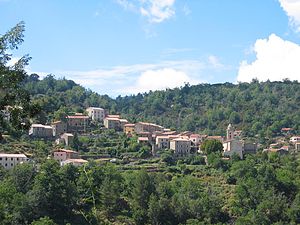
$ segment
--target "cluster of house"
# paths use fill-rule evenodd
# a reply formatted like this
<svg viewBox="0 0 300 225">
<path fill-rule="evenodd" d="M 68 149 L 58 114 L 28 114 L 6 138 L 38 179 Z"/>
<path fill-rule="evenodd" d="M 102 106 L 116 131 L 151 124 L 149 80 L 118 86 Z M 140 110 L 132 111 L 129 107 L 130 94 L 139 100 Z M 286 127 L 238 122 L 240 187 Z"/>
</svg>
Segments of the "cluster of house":
<svg viewBox="0 0 300 225">
<path fill-rule="evenodd" d="M 292 136 L 289 140 L 289 145 L 286 145 L 286 144 L 285 140 L 281 138 L 276 141 L 278 142 L 271 144 L 270 144 L 269 148 L 263 150 L 263 152 L 268 152 L 266 153 L 274 152 L 279 154 L 284 155 L 288 154 L 290 151 L 291 150 L 298 152 L 300 151 L 300 136 Z M 293 129 L 291 128 L 283 128 L 283 129 L 291 131 Z M 291 134 L 290 132 L 289 134 Z"/>
<path fill-rule="evenodd" d="M 217 140 L 223 143 L 224 156 L 231 156 L 236 153 L 241 159 L 246 154 L 255 154 L 257 149 L 257 144 L 241 140 L 242 131 L 234 129 L 230 123 L 227 129 L 227 134 L 226 138 L 219 136 L 211 136 L 205 135 L 195 134 L 191 132 L 187 131 L 180 133 L 176 131 L 172 131 L 161 126 L 151 123 L 139 122 L 135 124 L 126 124 L 124 127 L 124 132 L 129 135 L 135 133 L 138 137 L 138 142 L 148 144 L 152 146 L 153 155 L 157 150 L 170 149 L 173 151 L 175 156 L 183 157 L 201 150 L 201 145 L 204 140 Z"/>
<path fill-rule="evenodd" d="M 91 107 L 86 109 L 87 115 L 80 113 L 76 113 L 73 115 L 69 115 L 64 118 L 64 121 L 55 121 L 49 125 L 37 124 L 32 124 L 29 131 L 29 136 L 36 138 L 55 139 L 56 144 L 63 144 L 69 146 L 72 142 L 74 137 L 73 133 L 80 133 L 87 132 L 90 126 L 90 121 L 103 121 L 106 116 L 105 110 L 101 108 Z"/>
<path fill-rule="evenodd" d="M 184 157 L 197 152 L 201 152 L 201 145 L 204 140 L 217 140 L 223 143 L 223 153 L 225 157 L 230 157 L 235 154 L 242 158 L 247 154 L 256 154 L 258 144 L 242 140 L 242 130 L 235 130 L 233 126 L 229 124 L 226 131 L 226 137 L 220 136 L 212 136 L 196 134 L 188 131 L 182 132 L 172 131 L 154 123 L 143 122 L 129 123 L 126 119 L 122 119 L 119 115 L 111 115 L 107 114 L 105 109 L 96 107 L 90 107 L 86 109 L 86 114 L 78 113 L 66 116 L 65 121 L 56 121 L 48 125 L 36 124 L 32 124 L 28 134 L 32 137 L 54 139 L 57 144 L 62 144 L 68 147 L 73 141 L 74 137 L 74 133 L 81 133 L 89 131 L 90 127 L 91 121 L 96 121 L 103 122 L 104 127 L 108 129 L 114 129 L 118 131 L 122 131 L 129 136 L 136 135 L 139 143 L 145 144 L 151 146 L 153 155 L 155 155 L 158 150 L 171 149 L 176 157 Z M 78 152 L 65 149 L 58 149 L 53 152 L 53 158 L 59 161 L 61 165 L 72 164 L 76 166 L 81 165 L 88 161 L 80 158 Z M 7 169 L 12 168 L 19 163 L 23 163 L 29 160 L 24 154 L 0 154 L 0 165 Z M 270 148 L 263 150 L 266 152 L 278 152 L 282 154 L 288 153 L 290 146 L 276 144 L 271 144 Z M 296 150 L 300 150 L 300 136 L 294 136 L 290 138 L 290 142 L 294 145 Z M 282 131 L 286 136 L 291 134 L 293 128 L 283 128 Z"/>
<path fill-rule="evenodd" d="M 53 158 L 59 162 L 61 166 L 68 165 L 66 164 L 71 164 L 75 166 L 80 166 L 88 162 L 87 160 L 81 159 L 81 158 L 78 152 L 72 150 L 62 149 L 57 149 L 59 150 L 54 150 L 53 154 Z M 0 153 L 0 164 L 3 168 L 8 170 L 11 169 L 17 165 L 20 164 L 29 162 L 31 160 L 24 154 L 16 154 Z"/>
<path fill-rule="evenodd" d="M 230 156 L 236 153 L 242 158 L 245 153 L 255 153 L 257 148 L 256 143 L 247 143 L 244 141 L 240 140 L 241 135 L 241 131 L 233 129 L 232 125 L 228 125 L 226 138 L 219 136 L 211 136 L 196 134 L 187 131 L 182 133 L 168 129 L 156 124 L 147 122 L 129 123 L 126 119 L 122 119 L 119 115 L 111 115 L 107 114 L 105 109 L 97 107 L 90 107 L 86 109 L 86 115 L 79 113 L 67 116 L 64 121 L 55 121 L 50 125 L 34 124 L 33 123 L 28 134 L 33 137 L 44 138 L 51 138 L 56 137 L 56 144 L 63 144 L 67 146 L 71 144 L 74 137 L 73 132 L 85 132 L 89 129 L 90 121 L 99 121 L 103 122 L 104 127 L 108 129 L 114 129 L 118 131 L 124 131 L 129 136 L 134 134 L 138 136 L 138 142 L 148 144 L 152 147 L 153 154 L 155 154 L 157 150 L 168 149 L 174 150 L 174 156 L 185 156 L 200 150 L 201 143 L 206 139 L 215 139 L 220 141 L 223 143 L 225 156 Z"/>
</svg>

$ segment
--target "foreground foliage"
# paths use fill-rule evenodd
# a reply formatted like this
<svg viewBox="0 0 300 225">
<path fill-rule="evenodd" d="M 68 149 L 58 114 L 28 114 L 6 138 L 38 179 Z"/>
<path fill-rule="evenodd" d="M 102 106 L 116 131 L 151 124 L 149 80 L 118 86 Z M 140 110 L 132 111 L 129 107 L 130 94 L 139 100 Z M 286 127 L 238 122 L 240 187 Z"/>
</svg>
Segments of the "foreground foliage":
<svg viewBox="0 0 300 225">
<path fill-rule="evenodd" d="M 70 165 L 61 168 L 56 161 L 48 160 L 38 169 L 32 164 L 19 165 L 10 171 L 1 170 L 0 187 L 0 218 L 1 224 L 40 224 L 42 220 L 50 224 L 67 224 L 117 224 L 121 223 L 132 224 L 229 224 L 233 222 L 237 224 L 298 224 L 300 220 L 299 196 L 300 172 L 298 161 L 294 156 L 263 155 L 248 156 L 246 160 L 233 160 L 227 161 L 228 168 L 224 170 L 215 170 L 214 165 L 208 166 L 201 165 L 190 167 L 189 174 L 184 174 L 179 170 L 171 172 L 149 173 L 144 170 L 134 171 L 123 171 L 120 167 L 109 164 L 98 164 L 91 162 L 85 166 L 78 168 Z"/>
</svg>

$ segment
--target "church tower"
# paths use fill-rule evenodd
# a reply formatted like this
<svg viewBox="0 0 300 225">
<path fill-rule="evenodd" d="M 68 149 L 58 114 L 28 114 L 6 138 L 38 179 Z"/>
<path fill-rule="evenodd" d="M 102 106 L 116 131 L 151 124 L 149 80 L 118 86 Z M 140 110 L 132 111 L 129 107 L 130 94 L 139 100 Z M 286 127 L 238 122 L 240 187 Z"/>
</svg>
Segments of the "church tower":
<svg viewBox="0 0 300 225">
<path fill-rule="evenodd" d="M 227 140 L 233 140 L 234 136 L 234 129 L 230 123 L 227 128 Z"/>
</svg>

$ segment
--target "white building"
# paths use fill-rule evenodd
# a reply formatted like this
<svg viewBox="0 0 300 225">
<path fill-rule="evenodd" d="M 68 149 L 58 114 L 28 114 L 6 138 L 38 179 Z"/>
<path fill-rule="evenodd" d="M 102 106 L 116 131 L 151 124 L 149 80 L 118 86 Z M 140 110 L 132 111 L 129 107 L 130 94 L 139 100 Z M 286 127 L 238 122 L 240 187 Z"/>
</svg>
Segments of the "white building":
<svg viewBox="0 0 300 225">
<path fill-rule="evenodd" d="M 23 163 L 28 161 L 28 158 L 23 154 L 12 154 L 0 153 L 0 165 L 4 167 L 6 169 L 10 169 L 12 168 L 18 164 Z"/>
<path fill-rule="evenodd" d="M 113 117 L 108 117 L 104 118 L 104 121 L 103 121 L 105 128 L 110 129 L 120 130 L 121 128 L 121 123 L 119 118 Z"/>
<path fill-rule="evenodd" d="M 236 140 L 232 139 L 234 140 L 229 140 L 224 142 L 223 144 L 224 156 L 228 156 L 230 157 L 235 154 L 237 154 L 242 160 L 243 156 L 243 146 L 244 146 L 243 142 L 239 140 Z"/>
<path fill-rule="evenodd" d="M 53 137 L 53 127 L 51 126 L 39 124 L 32 124 L 29 131 L 29 135 L 32 137 L 49 138 Z"/>
<path fill-rule="evenodd" d="M 59 145 L 60 144 L 62 144 L 66 146 L 70 146 L 73 142 L 74 138 L 74 135 L 70 133 L 65 133 L 61 135 L 60 138 L 56 139 L 55 143 Z"/>
<path fill-rule="evenodd" d="M 300 136 L 294 136 L 290 138 L 290 142 L 295 143 L 300 142 Z"/>
<path fill-rule="evenodd" d="M 176 138 L 170 141 L 170 149 L 175 151 L 174 152 L 175 156 L 183 157 L 184 156 L 188 156 L 190 154 L 191 146 L 191 141 L 188 139 L 182 138 L 182 137 L 180 138 Z"/>
<path fill-rule="evenodd" d="M 170 138 L 167 136 L 156 136 L 156 143 L 157 149 L 169 149 L 170 147 Z"/>
<path fill-rule="evenodd" d="M 191 134 L 190 137 L 191 142 L 192 141 L 195 146 L 199 145 L 201 140 L 200 135 L 198 134 Z"/>
<path fill-rule="evenodd" d="M 94 107 L 90 107 L 86 109 L 87 112 L 89 117 L 94 121 L 103 121 L 105 117 L 105 110 L 102 108 Z"/>
<path fill-rule="evenodd" d="M 232 157 L 235 153 L 236 154 L 242 159 L 244 154 L 255 154 L 257 149 L 257 145 L 256 143 L 248 142 L 241 140 L 240 140 L 242 132 L 243 131 L 238 130 L 237 132 L 230 123 L 227 128 L 227 132 L 226 139 L 223 143 L 223 152 L 224 156 Z"/>
<path fill-rule="evenodd" d="M 236 140 L 236 136 L 234 135 L 235 131 L 232 125 L 230 124 L 229 124 L 226 131 L 227 135 L 226 136 L 226 141 L 223 142 L 223 151 L 224 156 L 228 156 L 230 157 L 235 154 L 237 154 L 242 160 L 243 156 L 243 142 L 239 140 Z"/>
</svg>

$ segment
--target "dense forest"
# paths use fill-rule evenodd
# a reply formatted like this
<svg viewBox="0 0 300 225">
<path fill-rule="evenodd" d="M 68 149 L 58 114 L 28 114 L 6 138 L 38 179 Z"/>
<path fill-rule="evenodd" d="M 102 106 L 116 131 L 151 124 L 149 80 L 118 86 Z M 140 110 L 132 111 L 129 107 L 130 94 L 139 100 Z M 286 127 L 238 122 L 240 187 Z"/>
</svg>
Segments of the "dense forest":
<svg viewBox="0 0 300 225">
<path fill-rule="evenodd" d="M 55 79 L 54 75 L 49 75 L 43 79 L 39 80 L 37 74 L 32 74 L 25 80 L 25 87 L 33 97 L 35 103 L 40 104 L 43 111 L 39 118 L 39 123 L 51 122 L 54 118 L 58 119 L 62 115 L 73 112 L 82 112 L 87 106 L 98 106 L 106 109 L 111 113 L 120 113 L 123 117 L 128 119 L 133 122 L 144 120 L 157 123 L 169 128 L 181 130 L 188 130 L 206 134 L 224 135 L 226 126 L 231 123 L 239 129 L 243 130 L 245 135 L 249 137 L 258 137 L 263 140 L 265 137 L 270 138 L 279 134 L 282 127 L 290 127 L 297 131 L 300 131 L 300 83 L 296 81 L 291 81 L 287 80 L 280 82 L 259 82 L 255 79 L 250 83 L 245 83 L 233 84 L 229 83 L 219 84 L 202 84 L 191 86 L 188 84 L 182 87 L 163 91 L 157 91 L 129 96 L 120 97 L 113 99 L 106 95 L 100 95 L 77 84 L 70 80 L 64 79 Z"/>
</svg>

